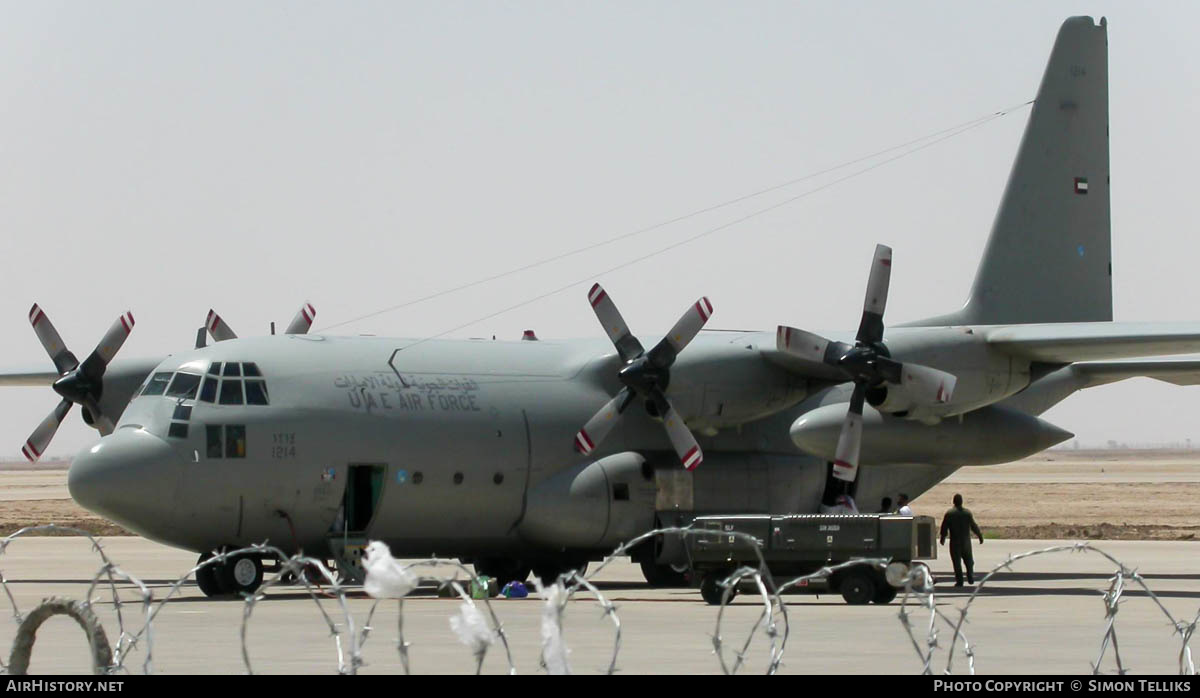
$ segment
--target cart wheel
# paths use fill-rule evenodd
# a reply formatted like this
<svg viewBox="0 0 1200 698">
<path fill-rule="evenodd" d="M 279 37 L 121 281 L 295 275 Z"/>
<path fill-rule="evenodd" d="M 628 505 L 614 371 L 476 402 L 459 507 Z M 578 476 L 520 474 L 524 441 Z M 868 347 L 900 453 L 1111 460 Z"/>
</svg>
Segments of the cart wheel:
<svg viewBox="0 0 1200 698">
<path fill-rule="evenodd" d="M 702 597 L 709 605 L 721 605 L 725 589 L 720 586 L 719 582 L 727 576 L 727 574 L 719 573 L 706 575 L 701 582 L 700 591 Z M 733 600 L 737 593 L 736 586 L 729 591 L 729 601 Z"/>
<path fill-rule="evenodd" d="M 869 603 L 876 595 L 877 585 L 872 575 L 866 569 L 853 569 L 845 574 L 840 583 L 840 589 L 845 602 L 852 605 L 861 605 Z"/>
<path fill-rule="evenodd" d="M 894 587 L 884 581 L 880 583 L 872 602 L 879 604 L 886 604 L 891 602 L 897 596 L 898 590 Z"/>
</svg>

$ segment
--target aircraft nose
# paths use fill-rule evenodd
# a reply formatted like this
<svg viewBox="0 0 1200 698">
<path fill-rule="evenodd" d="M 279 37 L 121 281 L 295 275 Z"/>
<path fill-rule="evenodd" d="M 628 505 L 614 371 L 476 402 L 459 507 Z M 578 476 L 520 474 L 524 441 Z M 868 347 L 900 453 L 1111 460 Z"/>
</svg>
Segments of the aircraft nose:
<svg viewBox="0 0 1200 698">
<path fill-rule="evenodd" d="M 136 532 L 157 539 L 173 524 L 176 491 L 180 475 L 180 463 L 173 450 L 165 441 L 141 429 L 122 429 L 102 438 L 75 458 L 68 471 L 68 489 L 73 499 L 87 509 Z"/>
</svg>

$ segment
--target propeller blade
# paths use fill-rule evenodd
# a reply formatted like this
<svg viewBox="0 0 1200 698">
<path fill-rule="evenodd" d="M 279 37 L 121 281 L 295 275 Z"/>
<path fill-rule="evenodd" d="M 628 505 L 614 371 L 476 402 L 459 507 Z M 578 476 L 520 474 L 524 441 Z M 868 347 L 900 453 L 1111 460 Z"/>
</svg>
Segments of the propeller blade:
<svg viewBox="0 0 1200 698">
<path fill-rule="evenodd" d="M 36 462 L 45 451 L 73 404 L 69 400 L 63 399 L 37 427 L 22 448 L 22 452 L 30 462 Z"/>
<path fill-rule="evenodd" d="M 859 343 L 873 344 L 881 342 L 884 328 L 882 319 L 886 304 L 890 282 L 890 275 L 892 259 L 892 249 L 884 245 L 877 245 L 875 251 L 868 282 L 862 318 L 856 338 Z"/>
<path fill-rule="evenodd" d="M 951 401 L 956 381 L 956 376 L 940 370 L 917 364 L 909 363 L 902 364 L 900 385 L 923 402 L 934 404 L 943 404 Z"/>
<path fill-rule="evenodd" d="M 784 352 L 803 359 L 818 363 L 826 362 L 825 357 L 830 341 L 818 335 L 802 330 L 782 325 L 777 328 L 777 349 Z"/>
<path fill-rule="evenodd" d="M 588 294 L 588 299 L 599 321 L 615 346 L 622 359 L 626 362 L 630 361 L 644 354 L 644 349 L 639 341 L 631 334 L 626 323 L 612 300 L 598 283 L 592 286 Z"/>
<path fill-rule="evenodd" d="M 31 324 L 41 343 L 54 363 L 57 371 L 61 375 L 78 367 L 78 360 L 66 347 L 60 336 L 48 318 L 35 302 L 30 311 L 29 318 Z"/>
<path fill-rule="evenodd" d="M 575 447 L 577 451 L 585 455 L 591 453 L 606 438 L 634 397 L 633 391 L 627 387 L 622 390 L 593 416 L 588 421 L 575 437 Z"/>
<path fill-rule="evenodd" d="M 694 305 L 685 312 L 668 333 L 649 353 L 650 362 L 656 366 L 662 368 L 668 367 L 673 364 L 676 357 L 694 338 L 707 322 L 712 315 L 713 307 L 707 297 L 701 297 Z"/>
<path fill-rule="evenodd" d="M 131 312 L 127 311 L 112 324 L 95 349 L 82 364 L 81 371 L 83 375 L 92 380 L 96 380 L 102 377 L 108 364 L 119 350 L 131 332 L 134 326 L 134 319 Z"/>
<path fill-rule="evenodd" d="M 306 334 L 311 327 L 316 313 L 315 309 L 311 304 L 306 302 L 301 307 L 286 329 L 284 334 Z"/>
<path fill-rule="evenodd" d="M 219 342 L 237 338 L 236 334 L 214 310 L 210 309 L 207 316 L 206 322 L 206 326 L 214 341 Z"/>
<path fill-rule="evenodd" d="M 703 454 L 698 443 L 690 430 L 663 394 L 659 391 L 655 396 L 655 402 L 663 406 L 659 408 L 669 438 L 684 467 L 690 471 L 698 467 L 703 461 Z"/>
<path fill-rule="evenodd" d="M 856 383 L 849 405 L 846 418 L 843 424 L 836 449 L 833 470 L 834 477 L 852 483 L 856 477 L 861 448 L 864 398 L 865 386 L 861 383 Z"/>
</svg>

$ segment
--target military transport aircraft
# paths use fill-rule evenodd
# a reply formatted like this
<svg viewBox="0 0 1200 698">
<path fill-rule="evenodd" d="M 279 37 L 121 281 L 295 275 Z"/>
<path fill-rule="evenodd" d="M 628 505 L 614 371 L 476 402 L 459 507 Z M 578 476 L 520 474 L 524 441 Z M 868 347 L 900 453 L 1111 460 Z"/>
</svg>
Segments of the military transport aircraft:
<svg viewBox="0 0 1200 698">
<path fill-rule="evenodd" d="M 1185 385 L 1200 382 L 1200 361 L 1113 361 L 1200 351 L 1200 323 L 1112 323 L 1106 22 L 1076 16 L 1059 32 L 966 306 L 948 315 L 883 329 L 893 252 L 881 244 L 873 254 L 858 332 L 822 335 L 785 326 L 771 332 L 701 332 L 715 306 L 703 297 L 650 349 L 629 330 L 608 291 L 596 285 L 586 295 L 608 339 L 569 341 L 417 340 L 307 335 L 315 311 L 307 304 L 282 335 L 240 338 L 213 312 L 205 324 L 215 343 L 149 361 L 113 360 L 135 323 L 124 314 L 82 364 L 67 350 L 42 309 L 35 305 L 29 319 L 54 363 L 54 372 L 2 375 L 6 385 L 51 384 L 63 400 L 32 434 L 23 453 L 36 460 L 73 404 L 103 436 L 73 460 L 68 489 L 79 504 L 149 538 L 202 553 L 268 540 L 282 549 L 343 556 L 369 538 L 386 541 L 397 554 L 458 556 L 495 577 L 547 576 L 599 556 L 642 531 L 705 513 L 807 513 L 903 491 L 918 495 L 962 466 L 1008 462 L 1039 451 L 1072 436 L 1037 416 L 1078 389 L 1140 375 Z M 197 580 L 208 595 L 254 589 L 262 579 L 262 560 L 240 557 Z M 634 553 L 652 584 L 678 582 L 670 551 L 650 546 Z"/>
</svg>

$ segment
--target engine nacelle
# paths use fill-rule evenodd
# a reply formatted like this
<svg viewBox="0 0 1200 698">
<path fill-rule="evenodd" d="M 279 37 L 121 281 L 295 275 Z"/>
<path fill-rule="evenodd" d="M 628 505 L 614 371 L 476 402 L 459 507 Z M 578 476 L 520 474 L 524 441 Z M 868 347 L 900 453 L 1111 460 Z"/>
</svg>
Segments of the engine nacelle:
<svg viewBox="0 0 1200 698">
<path fill-rule="evenodd" d="M 871 409 L 864 410 L 860 465 L 899 463 L 926 463 L 942 465 L 976 465 L 1009 462 L 1038 452 L 1072 437 L 1070 433 L 1032 415 L 996 406 L 990 406 L 928 425 L 887 415 Z M 790 430 L 793 442 L 804 452 L 833 461 L 846 410 L 845 404 L 830 404 L 807 412 L 794 422 Z"/>
<path fill-rule="evenodd" d="M 554 475 L 530 490 L 526 512 L 518 528 L 520 535 L 531 542 L 558 548 L 610 548 L 653 528 L 656 492 L 653 472 L 640 454 L 625 451 L 596 461 L 580 463 Z"/>
</svg>

